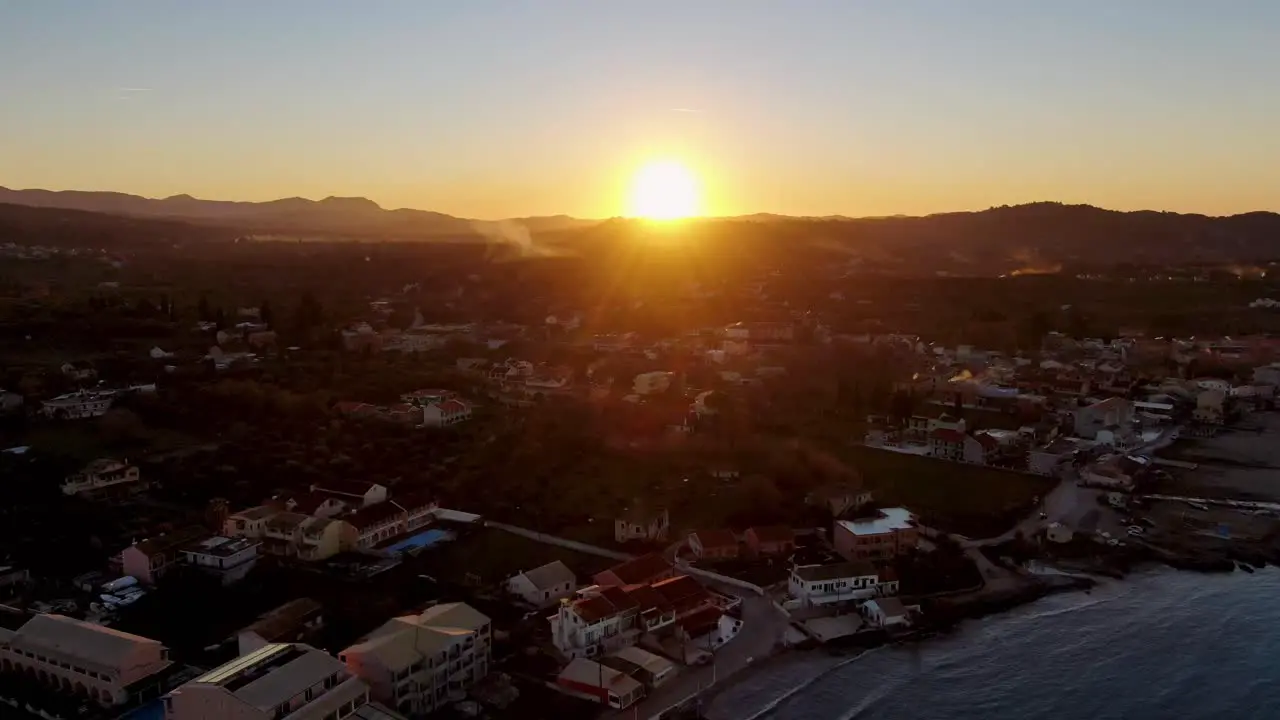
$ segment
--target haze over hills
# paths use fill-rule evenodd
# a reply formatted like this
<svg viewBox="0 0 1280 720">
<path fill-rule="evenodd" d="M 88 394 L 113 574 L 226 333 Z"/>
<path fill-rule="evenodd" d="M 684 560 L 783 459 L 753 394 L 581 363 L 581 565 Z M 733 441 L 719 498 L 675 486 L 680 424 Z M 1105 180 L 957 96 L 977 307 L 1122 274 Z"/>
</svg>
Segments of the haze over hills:
<svg viewBox="0 0 1280 720">
<path fill-rule="evenodd" d="M 248 231 L 335 234 L 367 234 L 408 238 L 475 234 L 473 227 L 479 221 L 416 209 L 383 209 L 374 201 L 361 197 L 328 197 L 318 201 L 295 197 L 263 202 L 204 200 L 186 194 L 157 199 L 116 192 L 81 191 L 17 190 L 0 187 L 0 203 L 96 212 L 139 217 L 173 219 L 235 226 Z M 597 222 L 557 215 L 515 219 L 534 233 L 576 227 Z"/>
<path fill-rule="evenodd" d="M 708 247 L 724 254 L 773 254 L 778 246 L 842 255 L 863 268 L 899 273 L 1006 274 L 1104 267 L 1117 264 L 1257 264 L 1280 259 L 1280 214 L 1262 211 L 1222 217 L 1151 211 L 1120 212 L 1088 206 L 1045 202 L 915 217 L 850 218 L 839 216 L 797 218 L 765 213 L 729 218 L 698 219 L 676 226 L 682 244 Z M 628 219 L 584 220 L 562 215 L 481 222 L 423 210 L 386 210 L 366 198 L 284 199 L 262 203 L 200 200 L 183 195 L 158 200 L 114 192 L 62 192 L 0 189 L 0 219 L 0 240 L 38 241 L 56 236 L 59 245 L 74 239 L 76 227 L 90 228 L 93 237 L 117 239 L 209 239 L 256 233 L 274 233 L 371 240 L 453 240 L 506 244 L 521 247 L 520 257 L 551 257 L 544 239 L 571 253 L 602 246 L 647 242 L 648 224 Z M 534 252 L 532 236 L 541 236 Z"/>
</svg>

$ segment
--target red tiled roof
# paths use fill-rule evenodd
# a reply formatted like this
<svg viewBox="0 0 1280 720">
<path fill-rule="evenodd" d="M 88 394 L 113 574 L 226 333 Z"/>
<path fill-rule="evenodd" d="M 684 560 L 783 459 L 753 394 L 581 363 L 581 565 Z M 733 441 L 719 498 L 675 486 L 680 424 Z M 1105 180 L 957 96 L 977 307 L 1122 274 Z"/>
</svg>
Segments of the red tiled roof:
<svg viewBox="0 0 1280 720">
<path fill-rule="evenodd" d="M 363 530 L 383 524 L 395 517 L 405 513 L 400 507 L 391 502 L 382 502 L 362 508 L 347 516 L 342 518 L 359 530 Z"/>
<path fill-rule="evenodd" d="M 611 568 L 600 575 L 611 574 L 617 578 L 623 585 L 642 584 L 647 583 L 658 577 L 670 572 L 672 565 L 659 555 L 651 553 L 629 560 Z"/>
<path fill-rule="evenodd" d="M 585 623 L 592 624 L 614 615 L 619 612 L 608 599 L 602 596 L 593 596 L 573 602 L 572 609 Z"/>
<path fill-rule="evenodd" d="M 455 414 L 468 410 L 468 406 L 464 403 L 455 399 L 449 399 L 437 404 L 442 413 L 447 414 Z"/>
<path fill-rule="evenodd" d="M 665 611 L 671 609 L 670 603 L 650 585 L 636 585 L 623 588 L 627 595 L 635 602 L 642 613 L 656 609 Z"/>
<path fill-rule="evenodd" d="M 758 542 L 763 543 L 777 543 L 794 542 L 795 536 L 791 528 L 783 526 L 766 526 L 749 528 L 747 532 L 753 534 Z"/>
<path fill-rule="evenodd" d="M 713 548 L 736 547 L 738 543 L 737 538 L 732 531 L 725 529 L 713 529 L 709 530 L 701 530 L 693 533 L 704 548 Z"/>
<path fill-rule="evenodd" d="M 988 433 L 976 433 L 974 436 L 977 441 L 987 450 L 996 450 L 999 446 L 999 441 Z"/>
<path fill-rule="evenodd" d="M 723 614 L 720 609 L 714 606 L 708 606 L 681 619 L 678 624 L 690 637 L 696 637 L 711 631 L 716 626 Z"/>
<path fill-rule="evenodd" d="M 600 595 L 610 601 L 613 606 L 619 611 L 638 608 L 638 602 L 627 594 L 621 587 L 611 586 L 600 589 Z"/>
<path fill-rule="evenodd" d="M 710 601 L 710 593 L 690 576 L 678 576 L 655 583 L 651 586 L 653 590 L 663 597 L 669 604 L 681 611 L 686 611 Z"/>
<path fill-rule="evenodd" d="M 448 398 L 457 394 L 456 392 L 450 390 L 440 389 L 420 389 L 405 394 L 408 396 L 417 398 L 438 397 Z"/>
<path fill-rule="evenodd" d="M 387 412 L 394 414 L 412 413 L 416 412 L 416 408 L 412 405 L 401 403 L 390 405 L 387 409 Z"/>
<path fill-rule="evenodd" d="M 934 440 L 949 443 L 963 443 L 965 438 L 965 434 L 959 431 L 946 428 L 938 428 L 933 431 L 930 436 Z"/>
</svg>

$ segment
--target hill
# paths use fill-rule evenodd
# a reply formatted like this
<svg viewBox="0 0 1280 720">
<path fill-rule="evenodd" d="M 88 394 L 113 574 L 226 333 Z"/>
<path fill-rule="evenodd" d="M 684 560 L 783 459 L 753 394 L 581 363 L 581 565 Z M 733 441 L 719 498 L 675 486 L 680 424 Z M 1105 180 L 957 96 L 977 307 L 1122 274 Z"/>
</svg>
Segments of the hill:
<svg viewBox="0 0 1280 720">
<path fill-rule="evenodd" d="M 474 236 L 473 221 L 441 213 L 412 209 L 386 210 L 371 200 L 360 197 L 328 197 L 318 201 L 297 197 L 264 202 L 201 200 L 185 194 L 158 199 L 113 192 L 79 191 L 17 190 L 0 187 L 0 203 L 38 207 L 86 211 L 136 217 L 180 220 L 236 227 L 246 232 L 314 234 L 344 236 L 366 235 L 406 239 L 452 236 Z M 594 222 L 562 216 L 519 218 L 534 233 L 582 226 Z"/>
</svg>

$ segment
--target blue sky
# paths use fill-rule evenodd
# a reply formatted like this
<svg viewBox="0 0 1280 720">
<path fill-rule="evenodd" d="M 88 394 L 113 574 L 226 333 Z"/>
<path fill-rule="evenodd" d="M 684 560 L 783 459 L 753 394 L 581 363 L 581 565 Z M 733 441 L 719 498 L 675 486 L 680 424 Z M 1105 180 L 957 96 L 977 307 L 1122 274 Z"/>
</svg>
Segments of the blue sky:
<svg viewBox="0 0 1280 720">
<path fill-rule="evenodd" d="M 708 212 L 866 215 L 947 211 L 1038 200 L 1217 213 L 1280 208 L 1280 2 L 1156 0 L 777 0 L 348 0 L 0 0 L 0 185 L 258 200 L 287 196 L 364 195 L 390 207 L 422 207 L 472 217 L 565 213 L 597 217 L 619 213 L 633 168 L 651 157 L 677 158 L 701 176 Z"/>
</svg>

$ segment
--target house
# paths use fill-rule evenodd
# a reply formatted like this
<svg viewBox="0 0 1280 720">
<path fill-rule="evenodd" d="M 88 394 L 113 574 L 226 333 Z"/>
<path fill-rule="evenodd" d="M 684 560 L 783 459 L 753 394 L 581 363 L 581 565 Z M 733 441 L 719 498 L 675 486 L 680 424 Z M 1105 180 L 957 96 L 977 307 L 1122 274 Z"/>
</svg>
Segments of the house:
<svg viewBox="0 0 1280 720">
<path fill-rule="evenodd" d="M 654 582 L 648 587 L 664 600 L 660 607 L 669 608 L 674 613 L 677 620 L 713 604 L 713 596 L 699 583 L 692 577 L 685 575 L 679 575 L 674 577 Z"/>
<path fill-rule="evenodd" d="M 334 518 L 313 517 L 294 512 L 279 512 L 267 506 L 261 506 L 228 516 L 223 526 L 224 535 L 262 540 L 261 553 L 312 561 L 323 560 L 357 546 L 359 534 L 349 522 Z"/>
<path fill-rule="evenodd" d="M 918 531 L 914 517 L 909 511 L 903 508 L 888 508 L 879 511 L 876 517 L 867 519 L 843 520 L 835 522 L 833 541 L 836 551 L 847 560 L 887 560 L 915 548 L 918 540 Z"/>
<path fill-rule="evenodd" d="M 130 688 L 166 670 L 172 665 L 167 649 L 158 641 L 56 614 L 39 614 L 30 618 L 16 631 L 0 628 L 0 671 L 25 678 L 26 682 L 39 685 L 102 706 L 122 705 L 130 701 Z"/>
<path fill-rule="evenodd" d="M 427 427 L 444 427 L 463 422 L 469 419 L 472 413 L 470 405 L 460 400 L 454 399 L 450 399 L 428 404 L 422 407 L 422 424 Z"/>
<path fill-rule="evenodd" d="M 911 624 L 911 616 L 912 610 L 906 606 L 897 597 L 885 597 L 869 600 L 861 606 L 861 611 L 870 625 L 883 628 L 907 626 Z"/>
<path fill-rule="evenodd" d="M 917 440 L 927 440 L 935 430 L 950 430 L 962 433 L 966 432 L 966 421 L 949 414 L 946 408 L 936 408 L 930 413 L 918 415 L 914 415 L 907 419 L 906 428 L 907 437 Z"/>
<path fill-rule="evenodd" d="M 963 461 L 984 466 L 994 459 L 1000 453 L 1002 445 L 999 439 L 987 432 L 980 431 L 970 435 L 966 435 L 964 442 Z"/>
<path fill-rule="evenodd" d="M 407 528 L 408 519 L 407 514 L 401 507 L 393 502 L 384 502 L 361 508 L 343 518 L 348 523 L 357 530 L 357 547 L 368 550 L 385 541 L 404 533 Z"/>
<path fill-rule="evenodd" d="M 310 486 L 310 491 L 334 497 L 346 503 L 366 507 L 387 501 L 388 491 L 386 487 L 376 483 L 353 480 L 328 480 Z"/>
<path fill-rule="evenodd" d="M 242 580 L 258 562 L 260 543 L 253 539 L 216 536 L 199 541 L 180 550 L 184 563 L 218 579 L 222 585 L 230 585 Z"/>
<path fill-rule="evenodd" d="M 739 554 L 739 543 L 737 537 L 732 531 L 725 529 L 714 529 L 694 532 L 688 538 L 688 545 L 695 558 L 709 561 L 731 559 L 737 558 Z"/>
<path fill-rule="evenodd" d="M 318 492 L 308 492 L 288 499 L 284 504 L 285 510 L 315 517 L 334 517 L 347 509 L 347 503 L 336 496 Z"/>
<path fill-rule="evenodd" d="M 1073 429 L 1076 436 L 1087 439 L 1094 439 L 1101 430 L 1121 427 L 1126 428 L 1132 423 L 1134 410 L 1133 403 L 1125 398 L 1113 397 L 1092 404 L 1086 407 L 1073 411 Z"/>
<path fill-rule="evenodd" d="M 595 584 L 602 587 L 650 584 L 676 576 L 672 565 L 659 554 L 651 553 L 626 561 L 597 574 L 592 578 Z"/>
<path fill-rule="evenodd" d="M 965 457 L 965 445 L 967 436 L 962 431 L 946 428 L 938 428 L 929 433 L 930 454 L 934 457 L 955 461 L 963 461 Z"/>
<path fill-rule="evenodd" d="M 633 387 L 632 392 L 638 395 L 646 395 L 662 393 L 669 389 L 673 373 L 662 371 L 655 371 L 636 375 L 633 380 Z"/>
<path fill-rule="evenodd" d="M 806 504 L 827 508 L 831 512 L 832 516 L 837 518 L 870 504 L 874 498 L 871 491 L 862 488 L 860 481 L 829 484 L 813 491 L 806 498 Z"/>
<path fill-rule="evenodd" d="M 424 407 L 431 404 L 445 402 L 445 401 L 458 398 L 458 393 L 454 391 L 444 389 L 433 388 L 429 389 L 421 389 L 406 393 L 399 396 L 402 402 L 420 407 Z"/>
<path fill-rule="evenodd" d="M 236 639 L 239 656 L 245 656 L 269 644 L 280 643 L 305 642 L 324 626 L 322 606 L 313 599 L 304 597 L 292 600 L 260 616 L 256 621 L 237 632 Z"/>
<path fill-rule="evenodd" d="M 557 560 L 531 570 L 519 573 L 508 579 L 505 584 L 506 590 L 530 605 L 541 608 L 556 604 L 560 599 L 572 595 L 577 589 L 576 575 L 562 562 Z"/>
<path fill-rule="evenodd" d="M 236 537 L 261 538 L 264 534 L 266 522 L 279 511 L 274 508 L 263 505 L 228 515 L 223 524 L 222 531 L 224 535 Z"/>
<path fill-rule="evenodd" d="M 1225 403 L 1227 395 L 1221 389 L 1208 389 L 1200 392 L 1196 395 L 1196 407 L 1193 413 L 1193 420 L 1200 423 L 1212 425 L 1223 425 L 1225 417 Z"/>
<path fill-rule="evenodd" d="M 438 504 L 431 495 L 423 491 L 412 490 L 396 497 L 392 502 L 404 511 L 406 518 L 405 532 L 410 532 L 428 525 L 433 521 L 439 508 Z"/>
<path fill-rule="evenodd" d="M 1083 486 L 1125 491 L 1133 490 L 1133 478 L 1121 468 L 1117 456 L 1107 456 L 1084 468 L 1080 474 L 1080 482 Z"/>
<path fill-rule="evenodd" d="M 601 664 L 625 673 L 630 677 L 640 682 L 648 689 L 657 688 L 675 676 L 676 670 L 673 662 L 633 645 L 620 649 L 600 660 Z"/>
<path fill-rule="evenodd" d="M 782 526 L 749 527 L 743 538 L 754 556 L 786 556 L 795 550 L 795 537 L 794 532 L 791 528 Z"/>
<path fill-rule="evenodd" d="M 888 585 L 882 589 L 880 575 L 866 560 L 824 565 L 817 564 L 794 567 L 788 579 L 788 591 L 791 597 L 799 601 L 804 608 L 852 601 L 890 594 Z M 891 588 L 896 592 L 896 580 Z"/>
<path fill-rule="evenodd" d="M 668 539 L 670 525 L 669 512 L 665 509 L 650 511 L 642 503 L 636 503 L 615 520 L 615 540 L 620 543 L 631 541 L 664 542 Z"/>
<path fill-rule="evenodd" d="M 574 658 L 556 678 L 557 686 L 569 694 L 591 700 L 615 709 L 621 710 L 632 706 L 644 697 L 645 689 L 643 685 L 623 672 L 584 658 Z"/>
<path fill-rule="evenodd" d="M 125 574 L 135 578 L 144 585 L 153 585 L 180 564 L 184 557 L 182 553 L 183 549 L 208 537 L 210 533 L 205 528 L 193 526 L 140 541 L 135 543 L 121 552 L 122 569 Z"/>
<path fill-rule="evenodd" d="M 551 628 L 553 645 L 567 658 L 594 657 L 635 643 L 638 637 L 646 628 L 637 626 L 641 608 L 640 601 L 618 586 L 592 588 L 582 591 L 583 596 L 573 601 L 562 601 L 556 614 L 548 618 Z"/>
<path fill-rule="evenodd" d="M 353 674 L 368 683 L 373 698 L 406 715 L 423 715 L 463 699 L 466 692 L 487 676 L 491 660 L 492 636 L 490 618 L 464 603 L 446 603 L 431 607 L 419 614 L 394 618 L 376 629 L 359 642 L 342 651 L 339 656 Z"/>
<path fill-rule="evenodd" d="M 370 687 L 351 673 L 339 660 L 310 646 L 298 643 L 276 643 L 267 645 L 203 674 L 173 690 L 163 698 L 165 720 L 275 720 L 279 718 L 306 720 L 325 718 L 376 718 L 380 720 L 396 717 L 370 702 Z"/>
<path fill-rule="evenodd" d="M 64 495 L 79 495 L 90 497 L 107 494 L 121 488 L 138 485 L 140 481 L 140 473 L 139 468 L 124 461 L 106 458 L 93 461 L 78 473 L 67 477 L 61 487 Z"/>
<path fill-rule="evenodd" d="M 117 394 L 113 391 L 102 391 L 83 390 L 61 395 L 42 402 L 41 413 L 47 417 L 60 420 L 68 420 L 90 418 L 104 415 L 110 408 Z"/>
</svg>

